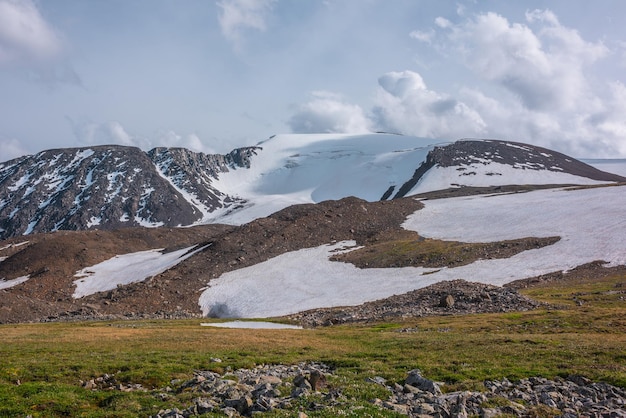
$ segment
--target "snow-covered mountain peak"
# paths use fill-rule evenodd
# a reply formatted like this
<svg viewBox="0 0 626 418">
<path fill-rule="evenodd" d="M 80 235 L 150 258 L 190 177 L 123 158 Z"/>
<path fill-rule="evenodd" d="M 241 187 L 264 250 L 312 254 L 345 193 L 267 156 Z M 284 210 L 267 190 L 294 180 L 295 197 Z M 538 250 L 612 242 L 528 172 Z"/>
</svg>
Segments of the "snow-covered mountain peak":
<svg viewBox="0 0 626 418">
<path fill-rule="evenodd" d="M 584 184 L 626 180 L 620 176 L 610 175 L 557 152 L 525 144 L 492 140 L 464 140 L 455 142 L 382 133 L 353 135 L 337 134 L 276 135 L 253 147 L 239 148 L 225 155 L 210 155 L 179 148 L 158 147 L 146 153 L 134 147 L 108 146 L 52 150 L 0 164 L 0 238 L 63 229 L 110 229 L 133 226 L 184 226 L 202 223 L 245 223 L 295 204 L 319 202 L 353 196 L 370 201 L 385 200 L 429 191 L 470 186 L 492 186 L 516 184 Z"/>
<path fill-rule="evenodd" d="M 261 216 L 266 216 L 291 204 L 320 202 L 326 200 L 334 200 L 349 196 L 354 196 L 370 201 L 380 200 L 388 189 L 401 186 L 424 160 L 426 156 L 439 142 L 429 139 L 386 134 L 345 135 L 329 134 L 309 135 L 277 135 L 259 144 L 259 148 L 251 159 L 250 169 L 225 172 L 219 175 L 219 180 L 213 184 L 219 189 L 234 191 L 238 196 L 252 204 L 245 209 L 219 217 L 215 221 L 231 223 L 243 223 Z"/>
</svg>

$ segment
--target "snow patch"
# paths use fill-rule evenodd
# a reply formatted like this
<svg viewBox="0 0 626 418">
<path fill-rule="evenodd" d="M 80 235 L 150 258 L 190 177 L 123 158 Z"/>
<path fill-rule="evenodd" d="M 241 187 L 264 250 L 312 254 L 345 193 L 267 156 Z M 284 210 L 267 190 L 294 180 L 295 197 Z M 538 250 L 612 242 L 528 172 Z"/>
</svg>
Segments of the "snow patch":
<svg viewBox="0 0 626 418">
<path fill-rule="evenodd" d="M 23 242 L 11 244 L 9 244 L 5 246 L 0 248 L 0 251 L 10 248 L 14 248 L 19 247 L 25 245 L 29 243 L 29 241 L 23 241 Z"/>
<path fill-rule="evenodd" d="M 26 229 L 23 234 L 24 235 L 28 235 L 32 233 L 35 227 L 38 223 L 40 219 L 38 218 L 36 219 L 31 221 L 28 225 Z"/>
<path fill-rule="evenodd" d="M 23 276 L 15 279 L 8 280 L 0 279 L 0 290 L 7 289 L 22 283 L 26 281 L 31 277 L 29 276 Z"/>
<path fill-rule="evenodd" d="M 12 219 L 17 213 L 20 209 L 19 207 L 15 207 L 10 213 L 8 217 L 10 218 L 8 219 Z"/>
<path fill-rule="evenodd" d="M 229 322 L 213 323 L 201 323 L 200 326 L 211 327 L 225 328 L 248 329 L 304 329 L 300 326 L 272 322 L 256 321 L 227 321 Z"/>
<path fill-rule="evenodd" d="M 528 147 L 520 145 L 508 143 L 505 144 L 505 145 L 512 148 L 515 148 L 527 151 L 532 151 L 532 149 Z"/>
<path fill-rule="evenodd" d="M 87 223 L 87 228 L 91 228 L 91 227 L 100 225 L 102 220 L 102 218 L 100 217 L 92 216 L 88 222 Z"/>
<path fill-rule="evenodd" d="M 76 272 L 75 277 L 81 278 L 74 281 L 76 289 L 72 297 L 79 298 L 96 293 L 114 289 L 118 286 L 142 281 L 159 274 L 169 269 L 207 247 L 205 246 L 198 248 L 193 246 L 167 253 L 162 253 L 163 249 L 156 249 L 121 255 L 116 256 L 103 262 Z"/>
<path fill-rule="evenodd" d="M 150 220 L 150 215 L 149 211 L 145 217 L 140 214 L 147 211 L 147 205 L 149 196 L 155 191 L 155 188 L 151 187 L 146 188 L 144 184 L 144 191 L 140 197 L 139 206 L 135 215 L 134 219 L 140 226 L 145 227 L 151 228 L 163 226 L 165 222 L 156 222 Z"/>
<path fill-rule="evenodd" d="M 205 316 L 257 318 L 279 316 L 314 308 L 357 304 L 386 297 L 432 284 L 438 281 L 431 275 L 422 275 L 435 270 L 423 268 L 359 269 L 352 264 L 330 261 L 329 257 L 347 247 L 354 248 L 355 241 L 344 241 L 331 245 L 327 245 L 286 253 L 259 264 L 226 273 L 209 283 L 207 289 L 200 295 L 199 304 Z"/>
<path fill-rule="evenodd" d="M 27 184 L 32 176 L 32 173 L 26 173 L 11 186 L 8 187 L 8 190 L 14 192 L 18 190 L 26 184 Z"/>
<path fill-rule="evenodd" d="M 121 192 L 121 187 L 122 187 L 121 183 L 119 184 L 119 178 L 124 176 L 125 172 L 123 171 L 117 171 L 107 174 L 107 179 L 109 183 L 107 186 L 107 191 L 111 193 L 106 197 L 109 202 L 116 196 Z"/>
<path fill-rule="evenodd" d="M 79 150 L 75 155 L 71 162 L 69 163 L 67 168 L 74 168 L 79 165 L 82 161 L 91 156 L 95 153 L 92 149 L 86 149 L 82 150 Z"/>
<path fill-rule="evenodd" d="M 408 196 L 431 191 L 447 189 L 461 185 L 465 186 L 480 187 L 496 186 L 514 184 L 578 184 L 582 185 L 605 184 L 606 182 L 598 181 L 562 172 L 540 169 L 535 166 L 520 164 L 515 166 L 494 162 L 487 164 L 482 163 L 465 165 L 463 170 L 459 171 L 457 167 L 446 167 L 436 166 L 428 170 L 412 190 L 407 194 Z"/>
</svg>

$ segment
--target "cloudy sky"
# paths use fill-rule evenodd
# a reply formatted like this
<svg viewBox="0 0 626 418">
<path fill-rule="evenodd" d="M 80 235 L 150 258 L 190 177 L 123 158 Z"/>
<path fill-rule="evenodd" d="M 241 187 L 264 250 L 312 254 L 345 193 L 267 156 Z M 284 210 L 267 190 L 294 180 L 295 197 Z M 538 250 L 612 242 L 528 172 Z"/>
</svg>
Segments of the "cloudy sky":
<svg viewBox="0 0 626 418">
<path fill-rule="evenodd" d="M 383 131 L 446 139 L 470 137 L 507 139 L 543 145 L 578 157 L 626 157 L 626 31 L 623 24 L 626 2 L 619 0 L 541 0 L 533 1 L 475 0 L 108 0 L 0 0 L 0 161 L 46 149 L 114 143 L 150 149 L 155 146 L 183 146 L 203 152 L 226 152 L 236 147 L 254 144 L 274 134 L 293 132 L 354 132 Z"/>
</svg>

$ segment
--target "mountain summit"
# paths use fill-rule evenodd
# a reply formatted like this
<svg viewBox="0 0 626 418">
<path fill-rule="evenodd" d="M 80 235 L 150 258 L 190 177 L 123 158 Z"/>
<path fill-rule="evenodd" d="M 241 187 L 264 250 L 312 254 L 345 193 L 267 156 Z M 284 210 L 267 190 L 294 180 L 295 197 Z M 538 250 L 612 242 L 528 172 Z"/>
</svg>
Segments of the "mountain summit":
<svg viewBox="0 0 626 418">
<path fill-rule="evenodd" d="M 49 150 L 0 164 L 0 240 L 19 235 L 62 230 L 113 229 L 136 226 L 151 227 L 165 226 L 172 227 L 211 223 L 242 224 L 298 203 L 313 203 L 353 196 L 370 201 L 384 200 L 444 189 L 522 184 L 589 184 L 597 182 L 626 181 L 623 177 L 603 172 L 557 152 L 526 144 L 491 140 L 462 140 L 454 142 L 387 134 L 348 135 L 320 134 L 316 135 L 281 135 L 272 137 L 254 147 L 239 148 L 225 155 L 210 155 L 179 148 L 156 148 L 146 152 L 134 147 L 106 146 Z"/>
</svg>

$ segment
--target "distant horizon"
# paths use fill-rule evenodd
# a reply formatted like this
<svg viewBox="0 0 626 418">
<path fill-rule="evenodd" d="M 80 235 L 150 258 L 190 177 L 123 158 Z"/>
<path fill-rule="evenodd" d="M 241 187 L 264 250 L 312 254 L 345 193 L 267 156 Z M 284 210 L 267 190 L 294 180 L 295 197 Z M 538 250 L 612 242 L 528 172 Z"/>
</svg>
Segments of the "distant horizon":
<svg viewBox="0 0 626 418">
<path fill-rule="evenodd" d="M 225 152 L 212 152 L 198 151 L 179 145 L 172 146 L 162 145 L 156 145 L 149 148 L 143 148 L 137 145 L 129 145 L 110 143 L 86 145 L 79 145 L 64 147 L 58 147 L 38 150 L 34 152 L 17 156 L 6 160 L 0 160 L 0 164 L 16 159 L 35 156 L 40 153 L 50 151 L 68 149 L 78 149 L 103 148 L 113 146 L 137 148 L 146 153 L 157 148 L 182 148 L 194 152 L 210 155 L 225 155 L 237 149 L 251 147 L 262 146 L 262 143 L 274 137 L 284 135 L 351 135 L 358 136 L 384 134 L 391 135 L 396 135 L 408 137 L 423 138 L 411 135 L 407 135 L 399 133 L 381 132 L 372 132 L 368 133 L 315 133 L 311 134 L 295 133 L 273 134 L 266 139 L 262 139 L 255 144 L 241 146 L 237 146 Z M 583 162 L 593 162 L 612 161 L 617 162 L 621 161 L 626 162 L 626 157 L 610 158 L 596 158 L 564 154 Z M 465 137 L 454 140 L 442 139 L 442 141 L 453 142 L 467 140 L 493 140 L 508 141 L 507 139 L 493 138 L 477 138 Z M 626 176 L 626 170 L 621 174 Z M 519 141 L 509 141 L 515 142 L 524 143 Z M 530 143 L 525 144 L 534 145 Z"/>
</svg>

